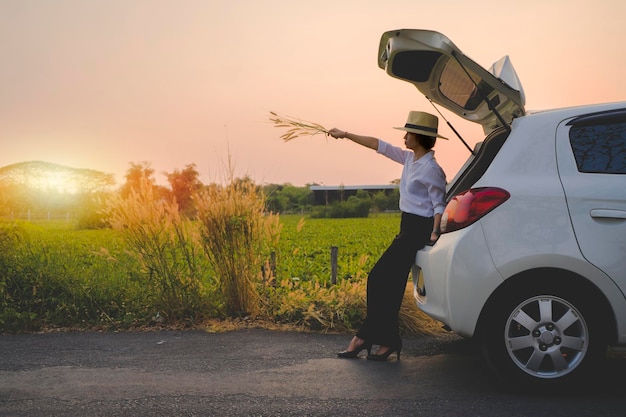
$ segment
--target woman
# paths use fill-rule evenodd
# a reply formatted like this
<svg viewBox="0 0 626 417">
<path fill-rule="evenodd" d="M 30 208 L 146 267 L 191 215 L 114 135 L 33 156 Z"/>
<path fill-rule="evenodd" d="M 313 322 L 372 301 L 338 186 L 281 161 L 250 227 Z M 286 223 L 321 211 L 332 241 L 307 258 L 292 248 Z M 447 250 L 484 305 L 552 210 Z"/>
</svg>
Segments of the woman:
<svg viewBox="0 0 626 417">
<path fill-rule="evenodd" d="M 402 342 L 399 332 L 399 313 L 409 273 L 417 251 L 425 246 L 428 241 L 435 241 L 439 238 L 441 216 L 445 207 L 445 174 L 434 158 L 433 148 L 437 137 L 445 138 L 437 133 L 438 121 L 437 117 L 428 113 L 411 111 L 404 127 L 395 128 L 406 131 L 404 138 L 406 150 L 373 137 L 359 135 L 334 128 L 328 132 L 333 138 L 346 138 L 358 144 L 373 149 L 404 166 L 400 182 L 400 197 L 399 206 L 402 213 L 400 231 L 369 273 L 367 285 L 367 317 L 346 350 L 338 353 L 339 358 L 356 358 L 361 351 L 367 350 L 369 360 L 384 361 L 395 352 L 399 360 L 402 347 Z M 373 345 L 379 345 L 377 353 L 370 353 Z"/>
</svg>

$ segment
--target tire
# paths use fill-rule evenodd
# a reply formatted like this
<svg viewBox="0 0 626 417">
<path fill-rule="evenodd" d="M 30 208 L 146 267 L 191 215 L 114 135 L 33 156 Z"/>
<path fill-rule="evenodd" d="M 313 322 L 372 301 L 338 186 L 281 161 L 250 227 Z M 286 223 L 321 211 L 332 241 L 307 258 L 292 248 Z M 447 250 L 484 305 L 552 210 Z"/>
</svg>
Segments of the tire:
<svg viewBox="0 0 626 417">
<path fill-rule="evenodd" d="M 491 309 L 485 324 L 481 328 L 480 338 L 484 357 L 494 372 L 504 380 L 519 388 L 547 393 L 562 389 L 570 389 L 580 382 L 593 376 L 594 372 L 598 370 L 607 350 L 606 331 L 603 327 L 602 315 L 593 308 L 594 302 L 589 296 L 581 295 L 582 291 L 562 290 L 568 286 L 559 285 L 554 288 L 535 288 L 535 290 L 508 291 L 505 296 L 499 296 L 497 304 Z"/>
</svg>

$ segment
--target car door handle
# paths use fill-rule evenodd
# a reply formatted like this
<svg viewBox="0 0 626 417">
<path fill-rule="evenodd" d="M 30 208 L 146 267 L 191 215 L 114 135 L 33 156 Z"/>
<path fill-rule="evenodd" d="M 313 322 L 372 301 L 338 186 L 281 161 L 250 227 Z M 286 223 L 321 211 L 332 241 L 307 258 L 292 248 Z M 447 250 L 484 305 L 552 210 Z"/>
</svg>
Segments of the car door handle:
<svg viewBox="0 0 626 417">
<path fill-rule="evenodd" d="M 605 218 L 622 219 L 626 219 L 626 211 L 622 210 L 606 209 L 592 209 L 590 213 L 592 218 Z"/>
</svg>

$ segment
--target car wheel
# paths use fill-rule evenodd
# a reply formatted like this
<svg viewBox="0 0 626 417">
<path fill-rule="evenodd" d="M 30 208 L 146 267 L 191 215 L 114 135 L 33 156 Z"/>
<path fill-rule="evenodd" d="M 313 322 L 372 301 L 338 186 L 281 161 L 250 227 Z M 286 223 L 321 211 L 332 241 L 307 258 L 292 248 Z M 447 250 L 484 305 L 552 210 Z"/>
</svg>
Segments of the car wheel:
<svg viewBox="0 0 626 417">
<path fill-rule="evenodd" d="M 602 329 L 601 317 L 591 307 L 592 301 L 580 296 L 562 290 L 558 291 L 511 293 L 492 310 L 487 325 L 482 328 L 482 345 L 485 358 L 496 373 L 509 382 L 525 388 L 538 389 L 568 387 L 586 377 L 597 368 L 607 349 L 605 333 Z"/>
</svg>

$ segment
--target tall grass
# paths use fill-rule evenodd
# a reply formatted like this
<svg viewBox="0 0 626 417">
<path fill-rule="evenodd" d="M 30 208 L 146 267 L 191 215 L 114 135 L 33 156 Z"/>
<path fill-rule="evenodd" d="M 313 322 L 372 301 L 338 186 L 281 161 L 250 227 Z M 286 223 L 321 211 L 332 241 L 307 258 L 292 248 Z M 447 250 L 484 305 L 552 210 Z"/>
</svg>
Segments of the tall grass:
<svg viewBox="0 0 626 417">
<path fill-rule="evenodd" d="M 156 287 L 158 295 L 157 304 L 159 312 L 169 319 L 190 319 L 195 320 L 207 315 L 223 315 L 227 316 L 256 315 L 263 311 L 264 300 L 259 294 L 263 278 L 261 268 L 273 243 L 277 241 L 280 227 L 277 216 L 265 213 L 265 199 L 260 189 L 251 182 L 231 180 L 225 185 L 212 185 L 196 193 L 193 198 L 197 211 L 197 220 L 191 220 L 180 215 L 176 202 L 162 199 L 155 194 L 152 184 L 145 179 L 125 197 L 118 195 L 110 200 L 107 207 L 107 219 L 111 226 L 122 234 L 142 264 L 149 283 Z"/>
<path fill-rule="evenodd" d="M 280 235 L 279 217 L 265 212 L 265 199 L 260 189 L 249 181 L 235 181 L 231 178 L 227 185 L 214 185 L 196 195 L 195 201 L 198 213 L 200 239 L 202 247 L 215 272 L 220 293 L 225 303 L 226 312 L 230 315 L 257 315 L 264 310 L 264 300 L 260 297 L 259 290 L 262 279 L 271 277 L 263 277 L 261 268 Z"/>
<path fill-rule="evenodd" d="M 207 309 L 211 305 L 207 302 L 208 266 L 196 244 L 197 233 L 192 223 L 180 215 L 176 202 L 165 200 L 157 196 L 151 183 L 144 178 L 137 189 L 132 189 L 127 196 L 117 195 L 109 200 L 106 208 L 108 221 L 113 228 L 121 232 L 131 249 L 136 253 L 141 264 L 148 284 L 155 287 L 155 306 L 159 313 L 170 319 L 176 320 L 183 319 L 197 320 L 210 313 Z"/>
</svg>

